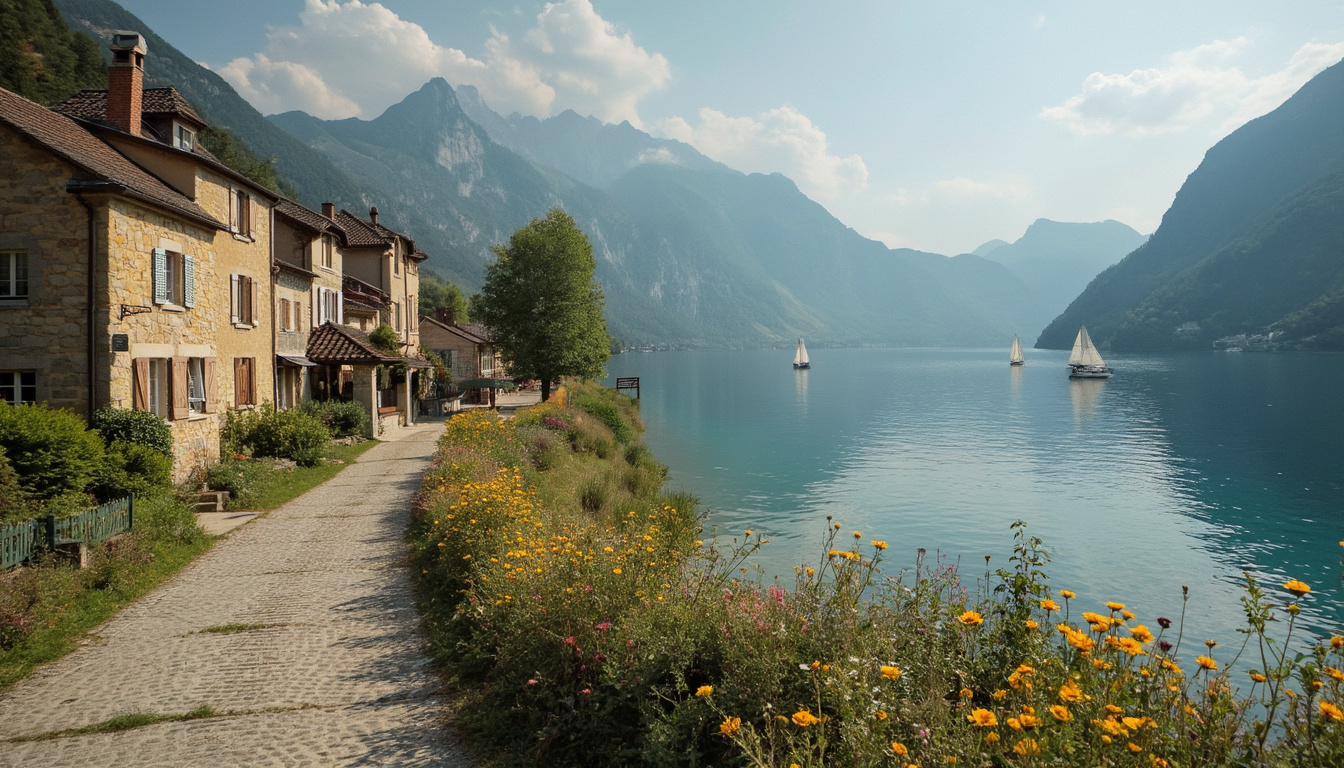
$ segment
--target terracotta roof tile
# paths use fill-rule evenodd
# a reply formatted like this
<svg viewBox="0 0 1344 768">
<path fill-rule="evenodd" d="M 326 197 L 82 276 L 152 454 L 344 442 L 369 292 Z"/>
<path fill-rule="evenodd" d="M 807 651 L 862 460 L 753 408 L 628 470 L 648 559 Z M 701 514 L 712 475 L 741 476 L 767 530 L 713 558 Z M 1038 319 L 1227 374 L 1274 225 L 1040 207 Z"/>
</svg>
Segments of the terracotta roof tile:
<svg viewBox="0 0 1344 768">
<path fill-rule="evenodd" d="M 282 198 L 277 204 L 276 209 L 277 213 L 306 228 L 319 233 L 330 231 L 342 232 L 341 228 L 337 226 L 335 222 L 323 215 L 304 206 L 290 200 Z"/>
<path fill-rule="evenodd" d="M 336 214 L 336 221 L 345 232 L 348 245 L 358 247 L 391 246 L 394 241 L 394 236 L 388 236 L 379 231 L 382 227 L 375 229 L 373 225 L 343 209 Z"/>
<path fill-rule="evenodd" d="M 178 115 L 188 118 L 203 127 L 209 126 L 194 110 L 186 99 L 172 87 L 146 88 L 142 90 L 142 114 L 146 116 L 157 115 Z M 98 121 L 106 120 L 107 90 L 83 90 L 55 106 L 53 110 L 72 117 Z"/>
<path fill-rule="evenodd" d="M 117 187 L 116 192 L 140 199 L 218 229 L 227 228 L 191 200 L 177 192 L 132 162 L 71 118 L 53 111 L 0 87 L 0 121 L 80 169 L 82 177 L 71 180 L 73 187 L 109 183 Z"/>
<path fill-rule="evenodd" d="M 367 335 L 357 329 L 332 322 L 328 322 L 310 333 L 305 355 L 308 359 L 321 364 L 379 364 L 402 361 L 401 357 L 384 353 L 376 349 L 369 341 Z"/>
<path fill-rule="evenodd" d="M 425 316 L 421 318 L 422 323 L 426 323 L 436 326 L 454 334 L 470 342 L 478 344 L 490 344 L 489 340 L 481 335 L 461 325 L 454 323 L 447 323 L 440 321 L 436 318 L 429 316 Z"/>
</svg>

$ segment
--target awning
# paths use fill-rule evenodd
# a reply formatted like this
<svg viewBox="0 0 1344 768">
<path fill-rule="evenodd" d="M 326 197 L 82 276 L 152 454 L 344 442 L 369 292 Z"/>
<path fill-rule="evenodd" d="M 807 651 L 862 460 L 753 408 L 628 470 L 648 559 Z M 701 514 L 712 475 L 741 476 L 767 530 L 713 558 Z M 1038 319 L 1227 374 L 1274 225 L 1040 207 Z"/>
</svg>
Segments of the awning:
<svg viewBox="0 0 1344 768">
<path fill-rule="evenodd" d="M 506 379 L 485 379 L 483 378 L 454 382 L 454 385 L 460 389 L 492 388 L 501 389 L 513 389 L 517 386 L 513 381 Z"/>
<path fill-rule="evenodd" d="M 307 357 L 295 355 L 277 355 L 278 360 L 282 366 L 299 368 L 306 367 L 315 367 L 317 364 L 308 359 Z"/>
</svg>

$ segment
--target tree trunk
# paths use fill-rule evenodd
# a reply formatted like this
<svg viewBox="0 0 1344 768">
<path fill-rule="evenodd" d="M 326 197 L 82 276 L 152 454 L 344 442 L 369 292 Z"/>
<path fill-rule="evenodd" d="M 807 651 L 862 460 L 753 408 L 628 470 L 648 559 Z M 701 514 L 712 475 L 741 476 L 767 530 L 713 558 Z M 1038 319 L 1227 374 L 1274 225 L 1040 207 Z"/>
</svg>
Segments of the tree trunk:
<svg viewBox="0 0 1344 768">
<path fill-rule="evenodd" d="M 550 395 L 551 380 L 547 377 L 543 376 L 541 380 L 541 402 L 548 402 Z"/>
</svg>

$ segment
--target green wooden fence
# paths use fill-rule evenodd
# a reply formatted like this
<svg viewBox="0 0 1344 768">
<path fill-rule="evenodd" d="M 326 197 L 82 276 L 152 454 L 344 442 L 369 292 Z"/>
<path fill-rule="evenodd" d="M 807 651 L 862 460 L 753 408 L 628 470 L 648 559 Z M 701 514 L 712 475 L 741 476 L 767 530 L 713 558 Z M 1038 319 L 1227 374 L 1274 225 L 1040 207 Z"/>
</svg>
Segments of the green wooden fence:
<svg viewBox="0 0 1344 768">
<path fill-rule="evenodd" d="M 27 561 L 39 547 L 53 551 L 58 545 L 77 543 L 94 544 L 102 542 L 115 535 L 130 530 L 134 521 L 134 509 L 133 496 L 129 496 L 74 515 L 62 517 L 48 516 L 0 528 L 0 569 L 6 569 Z"/>
</svg>

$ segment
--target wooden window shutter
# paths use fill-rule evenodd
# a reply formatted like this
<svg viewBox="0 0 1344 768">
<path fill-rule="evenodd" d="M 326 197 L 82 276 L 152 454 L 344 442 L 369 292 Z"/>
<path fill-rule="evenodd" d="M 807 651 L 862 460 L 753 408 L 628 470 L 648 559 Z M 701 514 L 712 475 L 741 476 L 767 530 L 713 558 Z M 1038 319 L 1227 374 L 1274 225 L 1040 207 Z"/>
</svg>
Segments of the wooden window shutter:
<svg viewBox="0 0 1344 768">
<path fill-rule="evenodd" d="M 171 393 L 171 419 L 176 420 L 187 419 L 190 413 L 189 401 L 188 366 L 188 357 L 173 357 L 171 360 L 169 389 Z"/>
<path fill-rule="evenodd" d="M 143 411 L 149 411 L 149 358 L 134 358 L 133 363 L 133 381 L 132 406 L 134 410 Z"/>
<path fill-rule="evenodd" d="M 184 292 L 183 305 L 188 308 L 194 307 L 195 303 L 195 259 L 193 255 L 185 254 L 182 256 L 183 262 L 183 268 Z"/>
<path fill-rule="evenodd" d="M 236 233 L 238 232 L 236 190 L 230 189 L 229 194 L 229 219 L 230 231 Z"/>
<path fill-rule="evenodd" d="M 212 357 L 203 358 L 202 364 L 203 384 L 205 400 L 204 413 L 217 413 L 218 401 L 216 394 L 216 369 L 217 359 Z"/>
<path fill-rule="evenodd" d="M 251 379 L 251 358 L 234 358 L 235 378 L 234 386 L 236 406 L 252 404 Z"/>
<path fill-rule="evenodd" d="M 159 247 L 152 250 L 152 281 L 153 303 L 158 304 L 166 304 L 168 300 L 167 269 L 167 252 Z"/>
<path fill-rule="evenodd" d="M 278 327 L 280 331 L 289 331 L 290 314 L 289 303 L 288 299 L 282 298 L 278 300 L 278 308 L 279 320 Z"/>
<path fill-rule="evenodd" d="M 240 322 L 240 316 L 242 309 L 241 304 L 240 275 L 234 274 L 230 276 L 230 304 L 231 322 L 236 323 Z"/>
<path fill-rule="evenodd" d="M 258 298 L 259 294 L 258 283 L 254 278 L 248 278 L 249 290 L 249 297 L 248 320 L 254 327 L 259 325 L 258 309 L 259 303 Z"/>
</svg>

